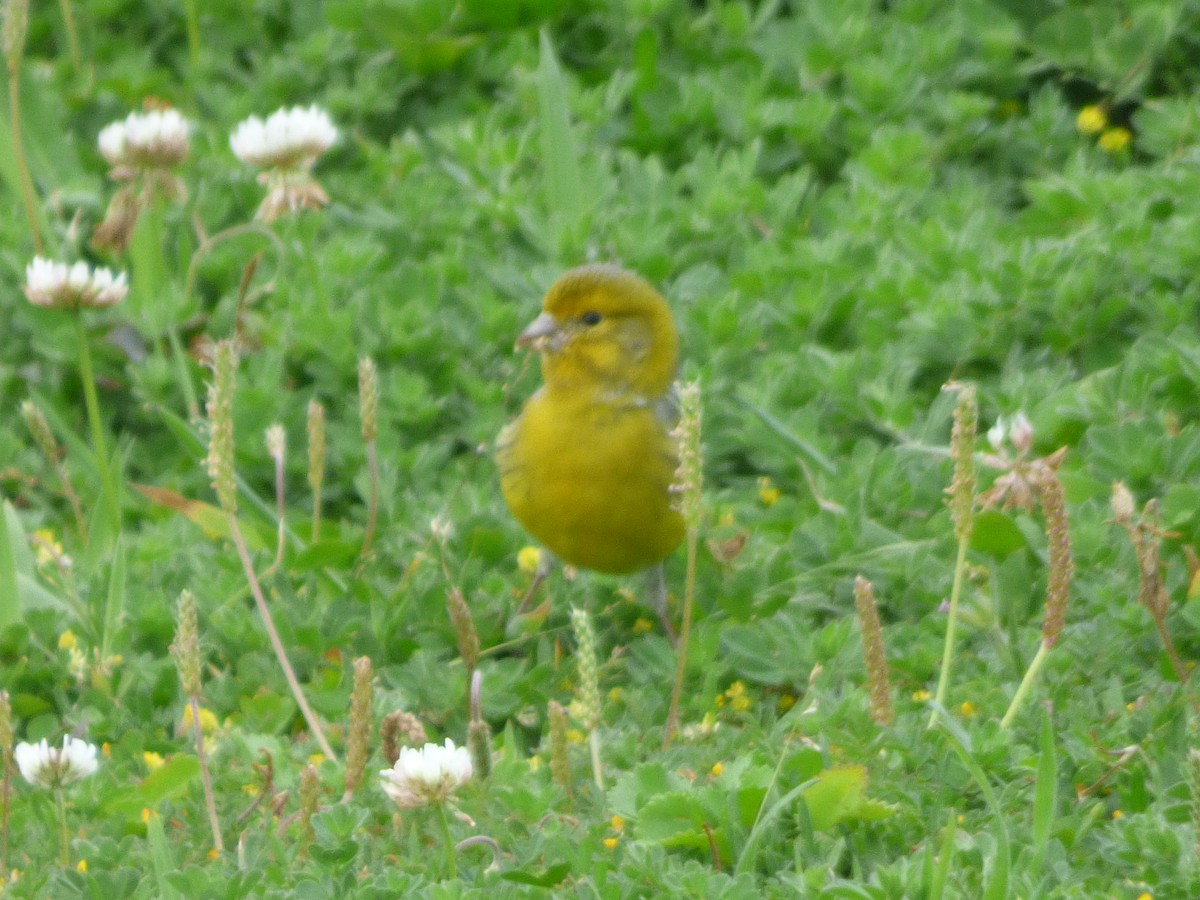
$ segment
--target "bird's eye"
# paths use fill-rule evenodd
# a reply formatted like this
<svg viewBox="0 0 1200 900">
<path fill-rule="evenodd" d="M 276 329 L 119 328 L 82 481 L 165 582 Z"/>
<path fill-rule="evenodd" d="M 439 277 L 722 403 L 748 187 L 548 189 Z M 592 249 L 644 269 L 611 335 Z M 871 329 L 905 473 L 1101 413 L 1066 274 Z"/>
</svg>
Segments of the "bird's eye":
<svg viewBox="0 0 1200 900">
<path fill-rule="evenodd" d="M 601 321 L 602 317 L 600 313 L 595 311 L 587 311 L 581 316 L 581 320 L 585 325 L 592 326 L 597 324 Z"/>
</svg>

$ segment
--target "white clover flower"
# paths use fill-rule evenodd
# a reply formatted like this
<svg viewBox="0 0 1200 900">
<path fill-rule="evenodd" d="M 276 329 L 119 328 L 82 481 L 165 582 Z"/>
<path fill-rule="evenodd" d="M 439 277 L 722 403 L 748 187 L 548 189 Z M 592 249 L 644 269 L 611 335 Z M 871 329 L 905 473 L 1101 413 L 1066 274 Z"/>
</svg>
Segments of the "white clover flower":
<svg viewBox="0 0 1200 900">
<path fill-rule="evenodd" d="M 72 264 L 47 259 L 37 256 L 27 267 L 23 290 L 30 302 L 41 307 L 74 309 L 83 307 L 99 308 L 112 306 L 124 298 L 128 290 L 125 272 L 115 275 L 110 269 L 102 267 L 91 269 L 83 260 Z"/>
<path fill-rule="evenodd" d="M 309 172 L 319 156 L 338 139 L 338 131 L 325 111 L 314 105 L 309 107 L 282 108 L 263 121 L 254 115 L 238 124 L 230 138 L 230 147 L 242 162 L 264 169 L 257 178 L 269 190 L 256 214 L 257 218 L 267 221 L 308 208 L 315 208 L 328 204 L 329 196 Z"/>
<path fill-rule="evenodd" d="M 987 438 L 992 449 L 998 453 L 1002 450 L 1007 433 L 1007 424 L 1003 417 L 999 417 L 996 422 L 986 433 Z"/>
<path fill-rule="evenodd" d="M 408 747 L 402 748 L 392 768 L 380 771 L 383 790 L 402 808 L 414 808 L 443 802 L 461 785 L 470 779 L 473 772 L 470 754 L 466 748 L 456 747 L 452 739 L 446 739 L 444 746 L 428 742 L 420 749 Z"/>
<path fill-rule="evenodd" d="M 75 783 L 97 771 L 97 749 L 94 745 L 69 736 L 64 736 L 62 747 L 50 747 L 45 738 L 37 744 L 22 742 L 15 747 L 14 756 L 21 774 L 29 783 L 39 787 L 57 789 Z"/>
<path fill-rule="evenodd" d="M 170 168 L 185 161 L 190 149 L 190 123 L 176 110 L 168 108 L 144 113 L 132 113 L 123 120 L 109 124 L 99 133 L 98 142 L 100 152 L 115 170 L 115 177 L 126 176 L 134 169 Z"/>
<path fill-rule="evenodd" d="M 1013 445 L 1019 453 L 1023 454 L 1031 449 L 1034 432 L 1032 424 L 1023 411 L 1019 411 L 1013 418 L 1010 429 L 1010 438 Z"/>
<path fill-rule="evenodd" d="M 327 112 L 313 104 L 308 107 L 281 108 L 265 120 L 252 116 L 237 125 L 230 138 L 231 149 L 242 162 L 261 168 L 284 169 L 306 169 L 338 139 L 338 132 Z"/>
</svg>

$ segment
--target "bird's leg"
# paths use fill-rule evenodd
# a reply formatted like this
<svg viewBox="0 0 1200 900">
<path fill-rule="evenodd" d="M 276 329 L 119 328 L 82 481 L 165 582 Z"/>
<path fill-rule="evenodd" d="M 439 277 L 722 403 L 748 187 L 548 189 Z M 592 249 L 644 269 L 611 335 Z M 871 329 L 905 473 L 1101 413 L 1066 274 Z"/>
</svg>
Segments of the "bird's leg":
<svg viewBox="0 0 1200 900">
<path fill-rule="evenodd" d="M 669 616 L 667 591 L 662 562 L 646 570 L 646 577 L 645 586 L 647 599 L 651 607 L 658 616 L 666 634 L 672 645 L 677 643 L 677 634 Z"/>
<path fill-rule="evenodd" d="M 551 553 L 543 548 L 532 582 L 516 611 L 517 616 L 525 613 L 539 588 L 553 570 L 557 560 Z"/>
</svg>

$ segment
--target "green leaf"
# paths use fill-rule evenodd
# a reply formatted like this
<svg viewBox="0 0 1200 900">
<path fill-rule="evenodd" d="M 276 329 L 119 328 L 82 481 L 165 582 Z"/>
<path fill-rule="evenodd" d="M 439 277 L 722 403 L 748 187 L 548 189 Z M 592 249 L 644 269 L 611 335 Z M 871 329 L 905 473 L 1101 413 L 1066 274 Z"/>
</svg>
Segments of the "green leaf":
<svg viewBox="0 0 1200 900">
<path fill-rule="evenodd" d="M 970 541 L 970 548 L 1002 559 L 1013 553 L 1026 547 L 1027 543 L 1025 538 L 1010 515 L 999 510 L 992 509 L 980 512 L 975 515 Z"/>
<path fill-rule="evenodd" d="M 101 660 L 107 660 L 111 654 L 113 639 L 119 625 L 125 602 L 126 592 L 126 553 L 123 538 L 118 537 L 113 552 L 101 634 Z"/>
<path fill-rule="evenodd" d="M 547 205 L 547 222 L 553 230 L 555 223 L 573 233 L 578 223 L 584 204 L 578 151 L 572 130 L 566 83 L 547 30 L 539 30 L 540 58 L 537 81 L 539 103 L 540 147 L 544 167 L 545 201 Z"/>
<path fill-rule="evenodd" d="M 1032 874 L 1035 879 L 1040 876 L 1053 827 L 1057 797 L 1057 765 L 1053 726 L 1049 712 L 1044 711 L 1040 739 L 1040 748 L 1032 818 L 1032 833 L 1034 856 Z"/>
<path fill-rule="evenodd" d="M 186 792 L 192 783 L 200 774 L 200 766 L 197 757 L 185 754 L 181 754 L 172 757 L 148 774 L 132 793 L 119 795 L 119 806 L 139 809 L 143 807 L 155 808 L 165 800 L 179 796 Z"/>
<path fill-rule="evenodd" d="M 19 569 L 29 566 L 27 541 L 18 516 L 10 503 L 6 500 L 3 504 L 4 521 L 0 530 L 0 630 L 16 624 L 22 621 L 22 606 L 18 578 Z"/>
<path fill-rule="evenodd" d="M 1008 827 L 994 789 L 985 772 L 973 756 L 969 737 L 942 707 L 937 707 L 937 714 L 956 754 L 978 785 L 989 808 L 995 841 L 995 851 L 984 864 L 988 875 L 983 896 L 984 900 L 1005 900 L 1009 895 L 1009 885 L 1011 866 L 1011 843 Z"/>
<path fill-rule="evenodd" d="M 844 765 L 830 768 L 819 774 L 814 783 L 805 789 L 801 795 L 807 805 L 812 826 L 815 831 L 827 831 L 840 824 L 856 821 L 877 821 L 894 813 L 896 809 L 887 804 L 869 799 L 865 796 L 868 777 L 866 767 L 859 765 Z"/>
<path fill-rule="evenodd" d="M 571 865 L 566 862 L 548 867 L 539 874 L 528 870 L 505 871 L 500 877 L 504 880 L 519 884 L 547 888 L 551 888 L 562 883 L 571 871 Z"/>
<path fill-rule="evenodd" d="M 652 841 L 669 848 L 697 851 L 708 855 L 714 845 L 723 863 L 727 863 L 731 857 L 731 849 L 726 825 L 719 810 L 713 808 L 713 804 L 705 801 L 715 799 L 716 793 L 706 797 L 699 792 L 670 791 L 654 797 L 638 811 L 635 833 L 639 839 Z"/>
<path fill-rule="evenodd" d="M 636 825 L 636 833 L 639 838 L 667 844 L 693 843 L 697 834 L 703 839 L 703 826 L 709 820 L 704 805 L 694 793 L 679 791 L 668 791 L 652 798 L 639 810 Z"/>
<path fill-rule="evenodd" d="M 147 823 L 146 829 L 154 877 L 157 888 L 157 896 L 165 898 L 174 898 L 183 896 L 168 882 L 168 876 L 179 868 L 166 837 L 162 822 L 161 816 L 153 813 Z"/>
</svg>

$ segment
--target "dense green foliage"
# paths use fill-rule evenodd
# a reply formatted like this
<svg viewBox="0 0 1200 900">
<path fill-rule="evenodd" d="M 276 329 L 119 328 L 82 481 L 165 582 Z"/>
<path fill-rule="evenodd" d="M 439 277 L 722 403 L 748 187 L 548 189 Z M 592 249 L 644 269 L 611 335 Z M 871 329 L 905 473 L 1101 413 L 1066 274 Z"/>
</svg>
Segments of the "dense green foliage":
<svg viewBox="0 0 1200 900">
<path fill-rule="evenodd" d="M 1139 560 L 1108 506 L 1113 481 L 1160 505 L 1167 630 L 1185 664 L 1200 655 L 1200 600 L 1189 596 L 1188 552 L 1200 538 L 1200 1 L 1107 3 L 614 0 L 202 2 L 190 44 L 185 4 L 101 0 L 75 4 L 83 67 L 74 71 L 59 5 L 37 4 L 21 69 L 21 121 L 48 257 L 95 261 L 130 272 L 131 294 L 120 306 L 83 315 L 123 507 L 119 536 L 106 522 L 81 386 L 74 316 L 27 304 L 20 287 L 35 246 L 21 200 L 9 109 L 1 135 L 0 490 L 10 506 L 0 557 L 0 687 L 10 692 L 18 741 L 76 733 L 106 747 L 98 773 L 67 792 L 72 866 L 59 867 L 53 797 L 14 778 L 5 891 L 16 897 L 520 896 L 542 887 L 587 897 L 1200 897 L 1200 770 L 1194 692 L 1180 681 L 1139 592 Z M 675 655 L 630 581 L 554 575 L 548 616 L 513 616 L 531 577 L 516 562 L 527 539 L 503 508 L 488 445 L 539 379 L 511 343 L 558 272 L 587 260 L 614 260 L 648 278 L 670 300 L 682 334 L 683 376 L 703 385 L 706 509 L 682 735 L 661 750 Z M 295 825 L 299 771 L 316 750 L 269 647 L 235 551 L 206 504 L 216 504 L 204 465 L 206 426 L 187 409 L 209 376 L 194 357 L 236 331 L 242 352 L 234 411 L 242 527 L 301 683 L 341 753 L 355 657 L 374 662 L 376 719 L 401 708 L 418 716 L 434 739 L 466 740 L 467 676 L 447 609 L 448 575 L 467 597 L 483 650 L 483 714 L 494 735 L 495 771 L 460 791 L 452 836 L 490 835 L 501 849 L 462 848 L 451 886 L 435 816 L 396 811 L 378 786 L 376 745 L 363 789 L 343 804 L 341 765 L 319 761 L 322 792 L 311 843 Z M 984 430 L 1023 411 L 1033 425 L 1033 457 L 1067 448 L 1061 467 L 1075 568 L 1065 629 L 1010 729 L 998 725 L 1041 638 L 1048 544 L 1039 512 L 992 509 L 975 523 L 945 717 L 927 730 L 956 553 L 946 495 L 954 379 L 978 386 L 980 488 L 993 480 Z M 151 98 L 174 105 L 194 123 L 184 199 L 142 219 L 125 255 L 97 254 L 88 243 L 114 191 L 95 135 Z M 315 167 L 331 205 L 203 244 L 253 216 L 263 189 L 229 151 L 228 133 L 246 116 L 313 102 L 330 111 L 342 137 Z M 599 628 L 606 792 L 594 789 L 586 743 L 571 744 L 573 795 L 550 778 L 547 703 L 573 699 L 571 605 L 588 606 Z M 227 852 L 214 858 L 174 660 L 175 601 L 185 587 L 198 598 L 206 706 L 219 720 L 210 750 Z M 885 728 L 871 721 L 852 581 L 861 573 L 879 598 L 897 718 Z M 357 410 L 357 360 L 366 355 L 379 366 L 380 529 L 361 561 L 370 485 Z M 30 397 L 46 412 L 92 526 L 85 546 L 55 475 L 17 414 Z M 321 537 L 312 543 L 304 416 L 314 397 L 328 408 L 329 449 Z M 287 429 L 287 551 L 275 570 L 274 470 L 262 433 L 274 421 Z M 1076 118 L 1092 105 L 1109 124 L 1087 135 Z M 682 593 L 683 553 L 667 561 L 671 592 Z M 71 559 L 34 558 L 49 540 Z M 450 523 L 443 548 L 429 524 Z"/>
</svg>

